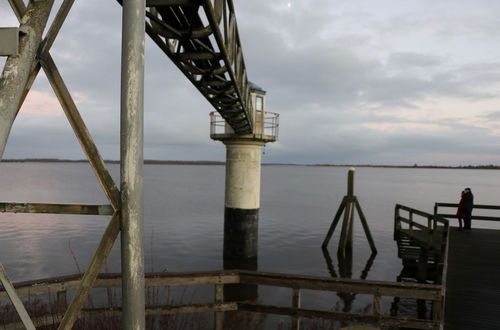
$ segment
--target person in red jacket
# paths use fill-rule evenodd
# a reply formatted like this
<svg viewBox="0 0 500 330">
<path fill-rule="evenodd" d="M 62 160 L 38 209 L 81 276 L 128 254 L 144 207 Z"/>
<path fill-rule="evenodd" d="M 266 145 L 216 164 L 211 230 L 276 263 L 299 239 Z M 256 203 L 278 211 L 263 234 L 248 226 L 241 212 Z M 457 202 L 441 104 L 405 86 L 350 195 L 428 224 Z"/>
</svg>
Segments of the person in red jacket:
<svg viewBox="0 0 500 330">
<path fill-rule="evenodd" d="M 463 198 L 462 208 L 461 208 L 466 215 L 464 218 L 464 230 L 471 230 L 471 218 L 474 202 L 474 197 L 472 193 L 470 188 L 465 188 Z"/>
<path fill-rule="evenodd" d="M 464 196 L 465 192 L 463 190 L 461 193 L 461 197 L 459 202 L 457 211 L 456 215 L 458 219 L 459 223 L 459 230 L 461 231 L 463 228 L 463 223 L 462 221 L 467 215 L 463 208 Z"/>
</svg>

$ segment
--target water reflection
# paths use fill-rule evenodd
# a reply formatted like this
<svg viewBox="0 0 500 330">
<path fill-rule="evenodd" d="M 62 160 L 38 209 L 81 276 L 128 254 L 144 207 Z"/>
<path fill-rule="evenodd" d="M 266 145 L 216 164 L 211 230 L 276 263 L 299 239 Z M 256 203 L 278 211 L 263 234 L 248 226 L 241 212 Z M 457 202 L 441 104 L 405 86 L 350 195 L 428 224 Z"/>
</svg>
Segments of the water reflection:
<svg viewBox="0 0 500 330">
<path fill-rule="evenodd" d="M 352 278 L 353 258 L 352 249 L 346 249 L 344 253 L 337 253 L 338 263 L 338 273 L 336 272 L 333 260 L 332 259 L 327 248 L 323 246 L 322 250 L 325 261 L 329 272 L 333 278 Z M 356 293 L 341 292 L 337 292 L 337 294 L 344 304 L 343 312 L 351 312 L 353 303 L 355 299 Z M 360 275 L 360 279 L 366 279 L 376 257 L 377 253 L 372 253 L 367 260 L 363 269 Z"/>
</svg>

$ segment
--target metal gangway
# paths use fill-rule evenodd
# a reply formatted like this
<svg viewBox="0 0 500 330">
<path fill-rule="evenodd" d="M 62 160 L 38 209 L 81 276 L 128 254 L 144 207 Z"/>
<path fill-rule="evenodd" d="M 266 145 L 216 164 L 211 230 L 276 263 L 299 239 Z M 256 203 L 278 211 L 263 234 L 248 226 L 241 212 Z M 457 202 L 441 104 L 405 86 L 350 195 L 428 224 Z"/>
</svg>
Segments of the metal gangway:
<svg viewBox="0 0 500 330">
<path fill-rule="evenodd" d="M 112 216 L 100 243 L 60 324 L 59 329 L 71 329 L 76 320 L 119 233 L 121 232 L 123 274 L 124 328 L 144 328 L 144 267 L 140 257 L 144 255 L 141 232 L 143 227 L 141 215 L 142 205 L 142 188 L 143 136 L 142 132 L 144 59 L 144 37 L 146 33 L 182 72 L 223 118 L 236 134 L 254 134 L 254 115 L 249 86 L 234 8 L 233 0 L 117 0 L 123 6 L 122 51 L 121 160 L 121 176 L 119 185 L 114 182 L 57 67 L 50 50 L 75 0 L 63 0 L 55 15 L 52 15 L 54 0 L 9 0 L 12 9 L 19 21 L 19 27 L 0 27 L 0 56 L 7 56 L 0 84 L 0 159 L 3 155 L 9 133 L 15 118 L 40 70 L 44 71 L 84 152 L 97 178 L 109 201 L 109 205 L 101 205 L 30 203 L 6 203 L 0 212 L 103 215 Z M 26 328 L 34 330 L 34 325 L 0 263 L 0 279 Z"/>
</svg>

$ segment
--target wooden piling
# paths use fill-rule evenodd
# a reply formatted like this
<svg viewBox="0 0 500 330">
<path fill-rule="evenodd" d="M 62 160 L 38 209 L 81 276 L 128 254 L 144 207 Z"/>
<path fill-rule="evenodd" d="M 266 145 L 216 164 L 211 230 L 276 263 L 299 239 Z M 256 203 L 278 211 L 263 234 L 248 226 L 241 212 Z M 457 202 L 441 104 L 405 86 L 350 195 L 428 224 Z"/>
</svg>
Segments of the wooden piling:
<svg viewBox="0 0 500 330">
<path fill-rule="evenodd" d="M 344 215 L 337 254 L 346 255 L 344 254 L 352 253 L 353 243 L 354 211 L 357 211 L 366 236 L 373 254 L 377 253 L 376 247 L 365 217 L 358 200 L 354 193 L 354 183 L 355 169 L 351 167 L 348 172 L 347 189 L 347 195 L 343 197 L 340 205 L 334 217 L 328 232 L 322 244 L 322 249 L 326 248 L 334 232 L 343 213 Z"/>
</svg>

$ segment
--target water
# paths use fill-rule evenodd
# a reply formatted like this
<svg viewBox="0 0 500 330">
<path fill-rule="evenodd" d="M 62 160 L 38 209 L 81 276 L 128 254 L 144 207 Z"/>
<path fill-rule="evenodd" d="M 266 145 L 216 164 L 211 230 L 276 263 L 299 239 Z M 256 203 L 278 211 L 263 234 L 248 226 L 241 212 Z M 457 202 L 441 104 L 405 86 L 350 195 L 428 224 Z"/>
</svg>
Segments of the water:
<svg viewBox="0 0 500 330">
<path fill-rule="evenodd" d="M 145 255 L 146 271 L 194 271 L 222 269 L 222 239 L 224 204 L 224 166 L 156 165 L 145 165 Z M 342 198 L 346 193 L 347 168 L 294 166 L 263 166 L 259 237 L 258 270 L 263 271 L 325 276 L 331 276 L 331 266 L 338 274 L 338 261 L 335 253 L 338 242 L 338 229 L 330 243 L 332 266 L 320 247 Z M 357 168 L 355 190 L 379 251 L 366 275 L 366 279 L 394 281 L 402 268 L 392 236 L 395 203 L 399 203 L 431 213 L 435 202 L 458 202 L 460 191 L 467 186 L 471 186 L 477 204 L 500 204 L 500 171 L 489 170 Z M 78 273 L 86 268 L 108 222 L 110 217 L 24 214 L 0 214 L 0 258 L 13 282 Z M 23 202 L 108 204 L 88 164 L 83 163 L 0 163 L 0 201 Z M 360 278 L 370 255 L 370 250 L 359 220 L 355 218 L 354 255 L 351 278 Z M 117 241 L 106 266 L 108 271 L 120 271 L 119 245 Z M 119 165 L 111 164 L 109 168 L 115 180 L 119 183 Z M 472 222 L 475 227 L 496 227 L 491 223 Z M 269 299 L 281 299 L 279 294 Z"/>
</svg>

